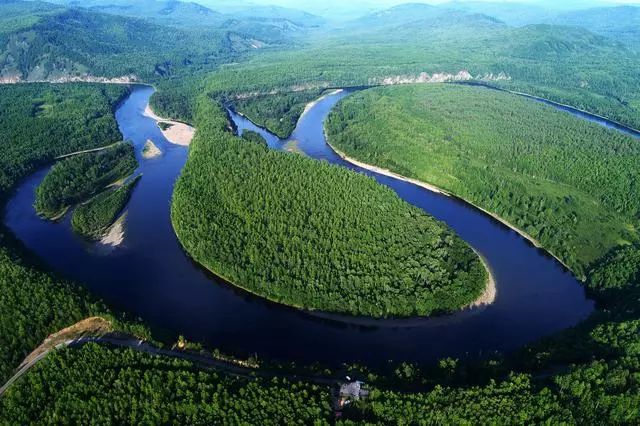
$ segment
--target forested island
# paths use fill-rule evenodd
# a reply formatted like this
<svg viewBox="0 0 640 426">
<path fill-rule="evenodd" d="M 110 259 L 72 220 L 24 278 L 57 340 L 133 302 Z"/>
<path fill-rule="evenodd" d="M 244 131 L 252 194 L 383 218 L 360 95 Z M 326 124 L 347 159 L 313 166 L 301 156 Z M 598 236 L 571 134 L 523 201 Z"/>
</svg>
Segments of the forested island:
<svg viewBox="0 0 640 426">
<path fill-rule="evenodd" d="M 99 239 L 116 220 L 118 216 L 124 209 L 131 196 L 131 194 L 141 177 L 139 176 L 117 188 L 106 191 L 96 196 L 86 203 L 79 206 L 74 210 L 71 223 L 74 231 L 90 239 Z"/>
<path fill-rule="evenodd" d="M 137 164 L 132 144 L 123 143 L 97 152 L 79 154 L 62 160 L 54 165 L 37 189 L 35 208 L 41 216 L 51 219 L 59 217 L 71 206 L 86 201 L 96 194 L 102 191 L 108 186 L 126 178 L 135 171 Z"/>
<path fill-rule="evenodd" d="M 482 263 L 471 249 L 442 224 L 401 200 L 394 194 L 371 179 L 355 173 L 306 158 L 269 150 L 266 146 L 238 138 L 229 133 L 225 113 L 212 99 L 204 98 L 200 102 L 196 124 L 198 132 L 191 148 L 189 159 L 175 188 L 172 206 L 172 221 L 180 241 L 191 256 L 216 274 L 236 285 L 270 300 L 306 309 L 375 317 L 421 316 L 454 311 L 472 303 L 484 290 L 488 277 Z"/>
</svg>

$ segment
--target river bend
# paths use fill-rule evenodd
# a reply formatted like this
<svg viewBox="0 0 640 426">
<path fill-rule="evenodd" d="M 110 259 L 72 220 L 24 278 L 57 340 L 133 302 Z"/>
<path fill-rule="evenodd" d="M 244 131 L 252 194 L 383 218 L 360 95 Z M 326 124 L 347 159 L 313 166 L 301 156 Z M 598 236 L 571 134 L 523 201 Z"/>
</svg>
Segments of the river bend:
<svg viewBox="0 0 640 426">
<path fill-rule="evenodd" d="M 272 149 L 299 149 L 309 156 L 373 176 L 380 183 L 393 189 L 400 197 L 447 224 L 487 259 L 497 281 L 497 297 L 494 304 L 484 308 L 461 312 L 446 317 L 372 322 L 366 325 L 333 320 L 268 302 L 222 282 L 191 261 L 181 248 L 170 223 L 170 205 L 173 186 L 187 158 L 187 148 L 171 144 L 165 139 L 154 121 L 143 114 L 153 91 L 149 86 L 137 86 L 117 111 L 116 116 L 122 135 L 136 146 L 142 177 L 127 208 L 124 244 L 110 252 L 86 243 L 71 231 L 68 217 L 56 223 L 39 219 L 34 210 L 35 189 L 49 168 L 38 171 L 20 184 L 6 208 L 5 222 L 18 238 L 58 273 L 82 283 L 92 292 L 116 308 L 132 312 L 152 325 L 229 352 L 245 355 L 256 353 L 261 357 L 308 362 L 318 361 L 330 364 L 357 361 L 378 365 L 390 359 L 398 361 L 428 361 L 447 356 L 481 355 L 494 351 L 509 351 L 544 336 L 574 325 L 588 316 L 594 308 L 580 283 L 555 260 L 491 217 L 457 199 L 433 193 L 410 183 L 366 171 L 345 162 L 327 146 L 323 131 L 323 123 L 333 106 L 351 92 L 347 91 L 324 97 L 302 116 L 290 140 L 283 141 L 239 115 L 231 113 L 239 132 L 250 129 L 263 135 Z M 164 152 L 161 158 L 146 160 L 139 153 L 148 138 Z"/>
</svg>

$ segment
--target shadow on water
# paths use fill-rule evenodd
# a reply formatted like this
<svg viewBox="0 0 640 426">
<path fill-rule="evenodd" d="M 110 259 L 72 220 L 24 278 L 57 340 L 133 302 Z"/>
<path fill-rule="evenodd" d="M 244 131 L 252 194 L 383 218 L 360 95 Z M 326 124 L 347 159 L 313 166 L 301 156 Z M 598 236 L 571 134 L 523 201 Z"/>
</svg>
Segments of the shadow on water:
<svg viewBox="0 0 640 426">
<path fill-rule="evenodd" d="M 36 172 L 18 187 L 6 210 L 5 223 L 23 243 L 56 271 L 80 282 L 114 307 L 132 312 L 159 328 L 173 330 L 176 334 L 239 354 L 257 354 L 261 357 L 332 364 L 357 361 L 379 366 L 388 360 L 429 361 L 446 356 L 480 355 L 488 352 L 513 350 L 533 340 L 574 325 L 590 314 L 593 305 L 576 279 L 553 259 L 532 246 L 516 233 L 483 213 L 456 199 L 432 193 L 412 184 L 361 170 L 345 162 L 327 146 L 323 133 L 323 122 L 331 109 L 348 91 L 323 98 L 302 117 L 289 141 L 283 141 L 238 115 L 230 113 L 240 133 L 249 128 L 263 135 L 272 149 L 280 149 L 292 140 L 297 141 L 297 147 L 309 156 L 373 176 L 378 182 L 393 189 L 400 197 L 446 223 L 486 258 L 494 273 L 498 289 L 497 299 L 491 306 L 437 318 L 345 323 L 331 316 L 300 311 L 263 300 L 224 282 L 190 260 L 176 239 L 170 220 L 170 203 L 174 184 L 187 158 L 187 149 L 167 142 L 154 121 L 144 116 L 143 112 L 154 89 L 140 85 L 119 108 L 116 115 L 123 136 L 134 143 L 138 153 L 142 177 L 128 205 L 124 244 L 107 256 L 98 255 L 72 233 L 67 221 L 55 223 L 41 220 L 32 209 L 36 189 L 47 170 Z M 164 153 L 158 159 L 144 160 L 139 153 L 147 139 L 151 139 Z"/>
</svg>

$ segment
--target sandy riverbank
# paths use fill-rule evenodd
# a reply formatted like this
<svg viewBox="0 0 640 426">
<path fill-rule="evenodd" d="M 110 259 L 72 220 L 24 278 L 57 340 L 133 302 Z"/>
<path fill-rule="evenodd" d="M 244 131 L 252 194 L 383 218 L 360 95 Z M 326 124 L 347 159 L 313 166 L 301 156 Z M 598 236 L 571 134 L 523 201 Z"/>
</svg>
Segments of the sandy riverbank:
<svg viewBox="0 0 640 426">
<path fill-rule="evenodd" d="M 315 100 L 306 104 L 305 108 L 299 118 L 298 121 L 309 111 L 317 104 L 324 99 L 328 97 L 333 95 L 338 94 L 344 91 L 344 89 L 337 89 L 333 91 L 328 93 L 327 93 Z"/>
<path fill-rule="evenodd" d="M 118 219 L 109 229 L 100 241 L 101 245 L 108 248 L 113 248 L 117 247 L 122 244 L 124 240 L 125 230 L 124 224 L 125 224 L 127 213 L 123 213 Z"/>
<path fill-rule="evenodd" d="M 470 304 L 465 307 L 467 309 L 476 308 L 493 304 L 497 296 L 497 290 L 496 281 L 491 269 L 486 259 L 478 252 L 474 248 L 474 251 L 479 258 L 483 265 L 486 271 L 488 276 L 486 285 L 484 290 L 480 297 Z"/>
<path fill-rule="evenodd" d="M 189 146 L 195 134 L 195 129 L 187 124 L 175 121 L 163 119 L 155 114 L 148 104 L 144 112 L 145 116 L 155 120 L 158 124 L 162 133 L 169 142 L 183 146 Z M 162 130 L 161 124 L 165 124 L 169 126 L 168 128 Z"/>
</svg>

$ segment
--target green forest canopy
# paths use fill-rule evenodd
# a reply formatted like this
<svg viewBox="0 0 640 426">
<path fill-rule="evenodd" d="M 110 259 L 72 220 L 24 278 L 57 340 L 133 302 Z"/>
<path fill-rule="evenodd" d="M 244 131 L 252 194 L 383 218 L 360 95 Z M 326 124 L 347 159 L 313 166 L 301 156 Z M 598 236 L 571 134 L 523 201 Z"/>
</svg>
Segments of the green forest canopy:
<svg viewBox="0 0 640 426">
<path fill-rule="evenodd" d="M 130 349 L 111 349 L 94 344 L 88 344 L 80 348 L 64 349 L 49 355 L 41 364 L 13 386 L 0 401 L 0 421 L 21 424 L 69 422 L 81 423 L 94 422 L 128 424 L 176 422 L 182 424 L 248 423 L 265 425 L 276 424 L 332 424 L 334 420 L 332 392 L 333 388 L 304 381 L 293 382 L 286 379 L 243 378 L 230 376 L 220 372 L 202 370 L 188 361 L 140 353 Z M 638 358 L 624 357 L 620 361 L 591 363 L 574 367 L 544 383 L 528 374 L 513 374 L 478 385 L 466 386 L 437 385 L 430 389 L 408 391 L 387 389 L 369 385 L 371 393 L 368 399 L 347 408 L 336 424 L 467 424 L 478 423 L 519 424 L 523 423 L 606 424 L 631 424 L 639 421 L 640 382 L 632 377 L 640 373 Z"/>
<path fill-rule="evenodd" d="M 85 201 L 102 191 L 108 186 L 131 175 L 138 166 L 133 147 L 130 143 L 119 143 L 100 151 L 80 154 L 61 160 L 52 167 L 36 190 L 35 208 L 39 215 L 48 218 L 56 218 L 69 207 Z"/>
<path fill-rule="evenodd" d="M 16 183 L 57 156 L 80 150 L 104 146 L 121 139 L 113 112 L 114 108 L 129 91 L 125 86 L 88 85 L 74 84 L 64 85 L 30 84 L 26 85 L 0 86 L 0 142 L 3 154 L 0 158 L 0 199 L 5 200 Z M 59 278 L 54 278 L 36 266 L 31 258 L 4 228 L 0 228 L 0 325 L 0 381 L 4 381 L 23 358 L 50 334 L 91 315 L 107 315 L 110 311 L 77 286 Z"/>
<path fill-rule="evenodd" d="M 617 131 L 610 130 L 525 98 L 484 88 L 455 85 L 415 85 L 367 90 L 344 99 L 331 114 L 326 125 L 331 143 L 351 157 L 436 185 L 497 214 L 534 237 L 546 248 L 559 257 L 579 275 L 584 275 L 589 265 L 620 244 L 636 241 L 640 203 L 638 172 L 640 168 L 640 142 Z"/>
<path fill-rule="evenodd" d="M 123 211 L 129 200 L 135 187 L 141 177 L 142 176 L 138 176 L 129 182 L 117 188 L 105 191 L 92 199 L 86 203 L 79 206 L 74 210 L 71 223 L 74 231 L 90 239 L 99 239 L 116 220 L 119 214 Z"/>
<path fill-rule="evenodd" d="M 243 288 L 274 301 L 309 309 L 378 317 L 425 315 L 453 311 L 471 303 L 480 296 L 486 284 L 487 274 L 477 255 L 445 226 L 402 200 L 389 189 L 379 185 L 371 178 L 334 166 L 299 156 L 270 150 L 263 145 L 249 142 L 228 133 L 225 113 L 211 99 L 202 98 L 197 123 L 198 131 L 190 149 L 189 159 L 175 188 L 172 206 L 172 220 L 178 237 L 189 254 L 216 274 Z"/>
</svg>

